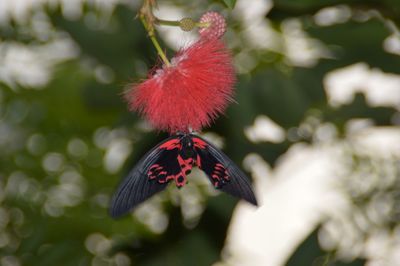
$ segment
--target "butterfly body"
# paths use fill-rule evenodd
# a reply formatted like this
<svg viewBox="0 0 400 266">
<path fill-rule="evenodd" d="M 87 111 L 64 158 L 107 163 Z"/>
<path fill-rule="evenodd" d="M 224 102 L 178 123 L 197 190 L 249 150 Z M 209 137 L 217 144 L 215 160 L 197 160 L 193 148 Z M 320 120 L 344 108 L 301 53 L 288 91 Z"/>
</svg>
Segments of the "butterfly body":
<svg viewBox="0 0 400 266">
<path fill-rule="evenodd" d="M 188 181 L 187 177 L 190 173 L 192 168 L 196 166 L 205 173 L 214 187 L 230 194 L 234 196 L 242 198 L 251 203 L 257 205 L 255 197 L 248 179 L 244 173 L 224 154 L 210 143 L 200 137 L 193 134 L 178 134 L 172 136 L 156 146 L 145 155 L 122 182 L 114 196 L 111 206 L 111 216 L 116 217 L 121 216 L 142 202 L 156 193 L 164 189 L 170 181 L 174 181 L 177 188 L 182 188 Z"/>
</svg>

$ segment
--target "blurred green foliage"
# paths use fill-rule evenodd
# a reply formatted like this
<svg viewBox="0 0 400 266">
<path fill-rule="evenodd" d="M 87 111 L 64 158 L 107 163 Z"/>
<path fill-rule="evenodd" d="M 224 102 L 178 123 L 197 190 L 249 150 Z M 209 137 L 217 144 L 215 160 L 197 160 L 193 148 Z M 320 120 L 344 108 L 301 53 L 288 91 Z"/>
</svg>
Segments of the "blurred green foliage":
<svg viewBox="0 0 400 266">
<path fill-rule="evenodd" d="M 135 114 L 129 113 L 121 96 L 125 88 L 131 83 L 142 79 L 157 60 L 155 52 L 143 28 L 135 17 L 139 5 L 118 4 L 108 13 L 94 4 L 85 3 L 79 16 L 69 17 L 61 5 L 44 4 L 42 8 L 32 9 L 23 22 L 13 18 L 0 25 L 1 56 L 13 45 L 22 45 L 34 49 L 60 38 L 72 40 L 76 54 L 51 66 L 51 79 L 41 87 L 0 77 L 0 203 L 0 257 L 7 258 L 14 256 L 23 265 L 128 265 L 130 261 L 134 265 L 209 265 L 220 260 L 228 226 L 236 200 L 226 195 L 213 195 L 202 182 L 196 180 L 192 186 L 200 211 L 188 218 L 180 198 L 186 193 L 172 188 L 155 199 L 149 206 L 150 211 L 141 210 L 131 217 L 116 221 L 107 216 L 108 200 L 118 182 L 134 164 L 136 159 L 166 135 L 151 132 Z M 340 138 L 344 136 L 346 122 L 354 118 L 370 118 L 376 125 L 393 126 L 393 117 L 399 112 L 392 106 L 369 106 L 363 94 L 357 94 L 352 102 L 336 107 L 329 105 L 323 81 L 329 71 L 360 62 L 389 73 L 400 74 L 400 57 L 383 50 L 383 42 L 393 33 L 387 22 L 399 24 L 400 2 L 395 0 L 375 1 L 337 0 L 274 0 L 272 9 L 265 16 L 276 31 L 281 35 L 284 23 L 290 20 L 297 20 L 307 36 L 319 41 L 330 52 L 330 56 L 318 58 L 315 64 L 304 66 L 293 64 L 285 52 L 250 47 L 243 34 L 244 26 L 240 20 L 228 15 L 233 26 L 228 32 L 227 40 L 236 55 L 246 50 L 255 62 L 254 66 L 239 75 L 236 96 L 237 103 L 230 106 L 225 116 L 218 119 L 214 125 L 206 130 L 224 137 L 224 151 L 239 164 L 248 153 L 258 153 L 271 165 L 294 144 L 300 142 L 313 143 L 313 131 L 306 134 L 300 130 L 309 117 L 315 117 L 321 123 L 331 123 L 337 128 Z M 244 130 L 261 114 L 266 115 L 292 135 L 280 143 L 263 142 L 255 143 L 246 138 Z M 309 265 L 327 255 L 318 245 L 316 231 L 297 250 L 286 265 Z M 314 16 L 320 10 L 338 5 L 345 6 L 352 12 L 346 21 L 323 26 L 315 23 Z M 199 5 L 206 11 L 208 6 L 230 14 L 223 4 L 233 9 L 236 1 L 202 1 Z M 123 167 L 106 165 L 112 149 L 126 154 Z M 50 25 L 44 37 L 34 31 L 34 21 L 40 18 Z M 330 257 L 325 260 L 324 265 L 336 265 L 335 251 L 329 251 Z M 153 227 L 147 224 L 165 219 L 167 224 Z M 350 265 L 362 265 L 364 259 L 360 258 Z M 182 6 L 183 1 L 167 1 Z M 357 19 L 360 14 L 366 18 Z"/>
<path fill-rule="evenodd" d="M 229 8 L 233 9 L 236 3 L 236 0 L 223 0 L 223 1 L 228 8 L 229 6 Z"/>
</svg>

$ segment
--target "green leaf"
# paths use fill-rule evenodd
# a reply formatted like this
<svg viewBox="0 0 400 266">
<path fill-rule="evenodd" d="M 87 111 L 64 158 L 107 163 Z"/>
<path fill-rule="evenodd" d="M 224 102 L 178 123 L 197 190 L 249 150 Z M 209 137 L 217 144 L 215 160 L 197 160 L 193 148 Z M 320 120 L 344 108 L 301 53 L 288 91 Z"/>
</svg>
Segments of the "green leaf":
<svg viewBox="0 0 400 266">
<path fill-rule="evenodd" d="M 224 4 L 229 8 L 232 9 L 235 7 L 236 1 L 237 0 L 223 0 Z"/>
</svg>

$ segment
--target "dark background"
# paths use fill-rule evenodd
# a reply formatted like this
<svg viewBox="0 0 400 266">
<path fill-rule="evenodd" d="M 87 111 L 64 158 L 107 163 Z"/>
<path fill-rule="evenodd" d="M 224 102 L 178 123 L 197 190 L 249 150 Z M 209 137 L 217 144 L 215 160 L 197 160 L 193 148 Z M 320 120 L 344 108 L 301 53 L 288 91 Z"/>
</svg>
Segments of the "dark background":
<svg viewBox="0 0 400 266">
<path fill-rule="evenodd" d="M 121 95 L 130 83 L 144 78 L 157 59 L 156 54 L 139 20 L 135 18 L 140 2 L 104 4 L 99 2 L 37 3 L 21 14 L 11 12 L 12 0 L 5 0 L 0 31 L 0 265 L 208 265 L 221 261 L 221 253 L 237 199 L 221 194 L 216 195 L 198 172 L 191 175 L 191 185 L 179 191 L 173 186 L 141 207 L 132 215 L 116 221 L 107 216 L 108 201 L 119 181 L 143 153 L 167 135 L 152 131 L 136 114 L 128 112 Z M 235 55 L 235 63 L 239 73 L 235 101 L 212 127 L 204 130 L 207 136 L 223 140 L 225 152 L 240 166 L 248 153 L 257 153 L 274 169 L 278 159 L 294 144 L 316 145 L 316 127 L 304 132 L 301 126 L 313 119 L 318 125 L 329 124 L 335 128 L 335 141 L 346 140 L 346 124 L 353 119 L 365 118 L 378 128 L 398 128 L 399 105 L 370 105 L 364 93 L 358 93 L 347 103 L 337 106 L 329 104 L 324 78 L 328 72 L 363 61 L 371 68 L 396 75 L 400 74 L 400 56 L 384 49 L 385 40 L 391 36 L 399 43 L 400 1 L 394 0 L 367 1 L 345 0 L 273 0 L 271 10 L 261 17 L 276 34 L 277 49 L 255 46 L 245 33 L 247 25 L 241 18 L 234 1 L 160 1 L 160 5 L 167 4 L 181 8 L 186 16 L 197 18 L 209 9 L 221 11 L 228 19 L 227 43 Z M 369 202 L 378 194 L 391 199 L 391 208 L 379 222 L 366 220 L 372 225 L 366 230 L 354 227 L 362 247 L 374 228 L 393 235 L 394 243 L 398 243 L 400 184 L 398 157 L 391 162 L 396 181 L 387 186 L 380 186 L 378 181 L 365 193 L 346 194 L 359 212 L 368 211 Z M 369 258 L 362 252 L 350 259 L 342 258 L 339 245 L 328 250 L 321 248 L 318 239 L 319 226 L 288 258 L 287 265 L 365 265 Z M 308 61 L 299 63 L 292 59 L 282 38 L 287 35 L 288 22 L 295 22 L 304 36 L 313 41 L 310 48 L 323 47 L 325 52 Z M 253 142 L 246 137 L 244 129 L 252 125 L 259 115 L 266 115 L 286 132 L 284 140 L 277 143 L 266 141 Z M 325 25 L 316 22 L 316 14 L 323 18 L 325 7 L 346 15 Z M 356 170 L 361 161 L 367 165 L 378 158 L 360 156 L 353 152 L 350 165 Z M 164 44 L 170 57 L 175 51 Z M 385 175 L 385 168 L 377 174 Z M 350 214 L 348 223 L 353 222 Z"/>
</svg>

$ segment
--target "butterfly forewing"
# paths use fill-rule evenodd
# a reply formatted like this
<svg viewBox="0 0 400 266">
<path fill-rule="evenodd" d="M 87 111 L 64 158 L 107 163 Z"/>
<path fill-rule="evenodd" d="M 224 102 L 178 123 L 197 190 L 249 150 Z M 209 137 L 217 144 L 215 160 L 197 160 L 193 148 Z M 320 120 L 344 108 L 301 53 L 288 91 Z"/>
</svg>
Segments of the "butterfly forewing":
<svg viewBox="0 0 400 266">
<path fill-rule="evenodd" d="M 154 195 L 156 193 L 166 188 L 169 180 L 167 177 L 175 175 L 181 171 L 179 164 L 176 159 L 179 152 L 179 139 L 177 136 L 173 136 L 162 142 L 145 154 L 142 158 L 121 183 L 113 197 L 111 204 L 110 212 L 111 216 L 116 218 L 125 214 L 142 202 Z"/>
</svg>

